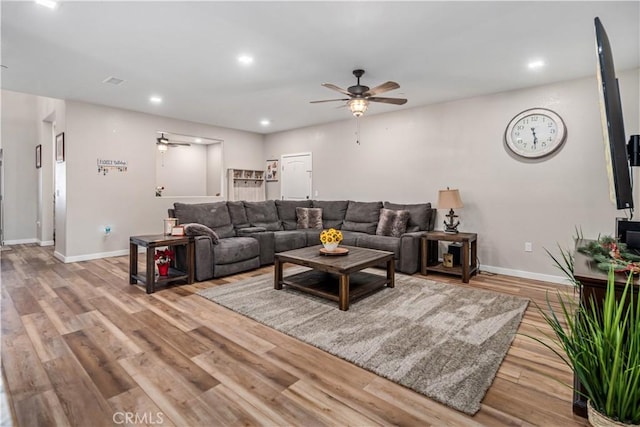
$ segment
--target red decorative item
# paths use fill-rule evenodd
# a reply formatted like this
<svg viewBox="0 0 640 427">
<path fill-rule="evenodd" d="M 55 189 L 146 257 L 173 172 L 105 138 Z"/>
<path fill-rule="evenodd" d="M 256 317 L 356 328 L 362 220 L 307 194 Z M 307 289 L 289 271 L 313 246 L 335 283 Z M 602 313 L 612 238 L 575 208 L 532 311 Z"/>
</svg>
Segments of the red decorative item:
<svg viewBox="0 0 640 427">
<path fill-rule="evenodd" d="M 163 264 L 158 264 L 158 271 L 160 276 L 168 276 L 170 264 L 169 263 L 165 263 Z"/>
</svg>

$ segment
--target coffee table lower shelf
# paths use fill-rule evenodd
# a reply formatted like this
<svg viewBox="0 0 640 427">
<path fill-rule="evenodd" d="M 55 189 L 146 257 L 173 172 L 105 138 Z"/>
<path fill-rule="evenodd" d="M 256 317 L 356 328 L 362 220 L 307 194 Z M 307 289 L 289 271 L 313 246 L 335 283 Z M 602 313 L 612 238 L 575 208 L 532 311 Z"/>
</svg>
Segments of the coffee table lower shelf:
<svg viewBox="0 0 640 427">
<path fill-rule="evenodd" d="M 339 290 L 340 288 L 340 275 L 314 270 L 311 270 L 285 277 L 280 283 L 303 292 L 338 302 L 340 302 Z M 355 272 L 349 275 L 349 303 L 375 292 L 388 284 L 389 280 L 384 276 L 362 272 Z"/>
</svg>

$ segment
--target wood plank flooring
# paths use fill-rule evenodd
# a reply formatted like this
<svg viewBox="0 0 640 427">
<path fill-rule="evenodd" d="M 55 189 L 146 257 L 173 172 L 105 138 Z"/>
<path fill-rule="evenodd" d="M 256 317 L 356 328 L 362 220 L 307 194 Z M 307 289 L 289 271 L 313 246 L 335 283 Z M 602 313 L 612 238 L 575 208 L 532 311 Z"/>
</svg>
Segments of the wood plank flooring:
<svg viewBox="0 0 640 427">
<path fill-rule="evenodd" d="M 115 425 L 186 426 L 365 426 L 394 425 L 413 426 L 444 425 L 587 426 L 586 420 L 571 414 L 571 390 L 551 378 L 571 383 L 571 372 L 553 353 L 526 336 L 517 336 L 483 401 L 481 410 L 472 418 L 317 349 L 228 310 L 194 294 L 201 289 L 225 284 L 265 273 L 274 274 L 272 266 L 223 279 L 167 288 L 148 296 L 142 287 L 128 285 L 128 256 L 65 264 L 53 258 L 52 249 L 31 245 L 17 245 L 1 252 L 1 349 L 3 381 L 16 426 L 111 426 Z M 571 288 L 500 275 L 480 274 L 464 285 L 455 277 L 430 274 L 429 279 L 527 297 L 542 305 L 547 291 L 553 296 L 558 287 L 571 294 Z M 538 336 L 549 330 L 533 304 L 529 305 L 518 333 Z"/>
</svg>

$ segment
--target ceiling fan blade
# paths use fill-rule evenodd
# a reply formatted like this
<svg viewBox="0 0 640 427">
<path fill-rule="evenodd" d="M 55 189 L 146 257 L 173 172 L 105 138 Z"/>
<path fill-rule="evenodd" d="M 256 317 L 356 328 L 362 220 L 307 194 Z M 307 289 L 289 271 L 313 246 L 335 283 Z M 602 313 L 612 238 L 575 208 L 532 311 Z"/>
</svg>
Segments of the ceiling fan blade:
<svg viewBox="0 0 640 427">
<path fill-rule="evenodd" d="M 375 97 L 371 97 L 367 98 L 368 101 L 400 105 L 404 105 L 407 101 L 407 99 L 397 98 Z"/>
<path fill-rule="evenodd" d="M 398 83 L 391 81 L 387 81 L 387 82 L 377 86 L 369 90 L 363 94 L 365 97 L 370 96 L 374 96 L 381 93 L 400 88 L 400 86 Z"/>
<path fill-rule="evenodd" d="M 333 84 L 327 83 L 322 83 L 322 86 L 339 92 L 345 95 L 351 96 L 351 93 L 350 93 L 346 90 L 339 87 Z"/>
<path fill-rule="evenodd" d="M 170 141 L 168 145 L 173 147 L 180 146 L 191 146 L 191 144 L 189 143 L 171 142 Z"/>
<path fill-rule="evenodd" d="M 334 99 L 326 100 L 310 101 L 310 103 L 321 103 L 326 102 L 343 101 L 348 101 L 351 99 L 349 98 L 345 99 Z"/>
</svg>

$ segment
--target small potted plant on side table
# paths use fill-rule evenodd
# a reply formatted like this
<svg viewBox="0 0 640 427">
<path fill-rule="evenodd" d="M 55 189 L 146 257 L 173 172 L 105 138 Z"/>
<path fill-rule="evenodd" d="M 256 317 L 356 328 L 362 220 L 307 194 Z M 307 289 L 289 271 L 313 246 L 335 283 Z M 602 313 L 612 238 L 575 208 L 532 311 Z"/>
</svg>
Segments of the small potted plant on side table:
<svg viewBox="0 0 640 427">
<path fill-rule="evenodd" d="M 169 268 L 171 263 L 175 257 L 175 252 L 168 248 L 164 250 L 156 250 L 154 257 L 158 268 L 158 272 L 160 276 L 168 276 L 169 272 Z"/>
</svg>

